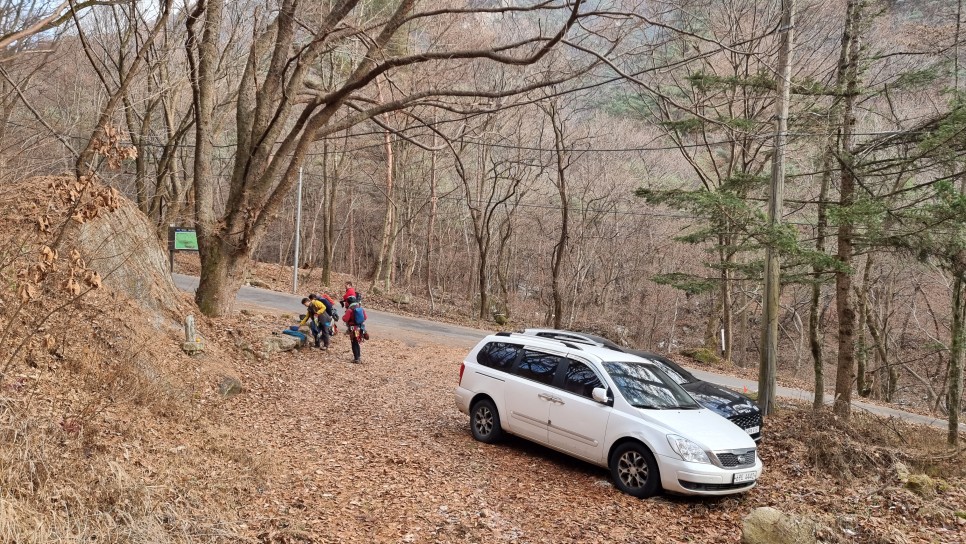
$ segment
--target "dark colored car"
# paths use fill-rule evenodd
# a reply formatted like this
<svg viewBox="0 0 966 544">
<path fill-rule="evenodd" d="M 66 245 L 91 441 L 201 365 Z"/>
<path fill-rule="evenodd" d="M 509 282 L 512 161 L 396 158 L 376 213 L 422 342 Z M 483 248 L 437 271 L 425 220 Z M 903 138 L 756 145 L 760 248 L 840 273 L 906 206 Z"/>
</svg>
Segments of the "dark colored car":
<svg viewBox="0 0 966 544">
<path fill-rule="evenodd" d="M 760 410 L 754 401 L 746 396 L 727 388 L 701 380 L 667 357 L 649 352 L 622 347 L 607 339 L 593 334 L 551 329 L 528 329 L 523 332 L 530 335 L 580 343 L 588 343 L 631 354 L 650 360 L 660 366 L 665 373 L 685 389 L 700 404 L 726 418 L 745 431 L 757 442 L 761 441 L 762 419 Z"/>
</svg>

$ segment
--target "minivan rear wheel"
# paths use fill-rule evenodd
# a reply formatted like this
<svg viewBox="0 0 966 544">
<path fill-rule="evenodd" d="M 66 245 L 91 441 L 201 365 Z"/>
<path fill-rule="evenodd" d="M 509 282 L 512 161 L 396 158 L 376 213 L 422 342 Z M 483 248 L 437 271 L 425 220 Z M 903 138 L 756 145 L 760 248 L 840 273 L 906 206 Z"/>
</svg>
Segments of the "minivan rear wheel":
<svg viewBox="0 0 966 544">
<path fill-rule="evenodd" d="M 628 442 L 619 446 L 614 452 L 610 459 L 610 471 L 616 486 L 622 491 L 635 497 L 642 498 L 650 497 L 658 491 L 660 484 L 660 474 L 654 457 L 648 448 L 637 442 Z"/>
<path fill-rule="evenodd" d="M 500 440 L 503 435 L 498 412 L 493 402 L 488 399 L 482 399 L 474 404 L 471 410 L 471 427 L 474 438 L 479 441 L 486 443 L 494 443 Z"/>
</svg>

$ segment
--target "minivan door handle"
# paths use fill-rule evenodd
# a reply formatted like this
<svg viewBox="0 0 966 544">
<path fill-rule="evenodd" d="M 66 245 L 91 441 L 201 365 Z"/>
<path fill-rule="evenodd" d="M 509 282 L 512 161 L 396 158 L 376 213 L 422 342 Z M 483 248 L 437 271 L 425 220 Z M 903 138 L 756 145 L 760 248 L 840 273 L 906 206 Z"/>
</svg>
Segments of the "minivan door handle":
<svg viewBox="0 0 966 544">
<path fill-rule="evenodd" d="M 546 394 L 540 393 L 542 394 L 538 394 L 538 398 L 551 402 L 555 402 L 555 397 Z"/>
</svg>

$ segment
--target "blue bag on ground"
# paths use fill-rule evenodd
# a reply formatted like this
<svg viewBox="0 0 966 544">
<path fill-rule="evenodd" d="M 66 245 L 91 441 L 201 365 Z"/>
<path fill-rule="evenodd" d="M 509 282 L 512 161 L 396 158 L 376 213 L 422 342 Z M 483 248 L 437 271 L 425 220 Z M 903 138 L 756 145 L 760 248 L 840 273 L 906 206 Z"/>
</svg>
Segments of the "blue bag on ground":
<svg viewBox="0 0 966 544">
<path fill-rule="evenodd" d="M 306 345 L 308 340 L 307 335 L 297 330 L 286 329 L 282 333 L 294 337 L 299 341 L 299 346 L 302 347 Z"/>
</svg>

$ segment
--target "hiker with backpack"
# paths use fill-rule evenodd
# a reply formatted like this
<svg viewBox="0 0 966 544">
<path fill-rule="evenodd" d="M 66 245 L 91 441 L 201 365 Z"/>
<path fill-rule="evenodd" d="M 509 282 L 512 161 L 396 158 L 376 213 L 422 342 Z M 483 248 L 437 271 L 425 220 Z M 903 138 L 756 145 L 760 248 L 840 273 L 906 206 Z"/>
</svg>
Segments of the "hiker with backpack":
<svg viewBox="0 0 966 544">
<path fill-rule="evenodd" d="M 308 309 L 299 324 L 300 327 L 308 324 L 313 334 L 315 342 L 315 347 L 327 350 L 330 344 L 329 333 L 329 328 L 326 324 L 328 321 L 325 316 L 325 306 L 321 301 L 311 299 L 307 297 L 300 302 Z M 324 343 L 324 348 L 320 345 Z"/>
<path fill-rule="evenodd" d="M 349 296 L 345 298 L 348 306 L 342 319 L 347 325 L 347 334 L 349 335 L 353 357 L 353 363 L 361 363 L 361 350 L 360 343 L 369 338 L 364 324 L 367 317 L 365 311 L 357 300 L 355 296 Z"/>
<path fill-rule="evenodd" d="M 355 301 L 361 303 L 362 301 L 362 294 L 356 291 L 351 281 L 345 281 L 345 292 L 342 299 L 342 304 L 343 308 L 348 308 L 350 303 L 348 298 L 353 297 Z"/>
<path fill-rule="evenodd" d="M 322 303 L 325 307 L 325 313 L 323 316 L 324 325 L 328 328 L 328 332 L 330 336 L 334 336 L 337 332 L 337 326 L 336 324 L 339 318 L 335 300 L 326 292 L 324 290 L 320 296 L 315 294 L 309 294 L 308 298 L 312 300 L 316 300 Z"/>
</svg>

